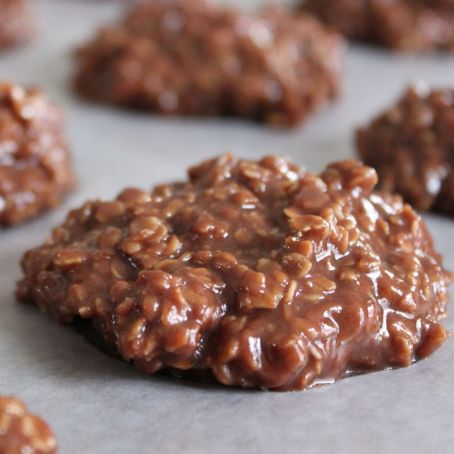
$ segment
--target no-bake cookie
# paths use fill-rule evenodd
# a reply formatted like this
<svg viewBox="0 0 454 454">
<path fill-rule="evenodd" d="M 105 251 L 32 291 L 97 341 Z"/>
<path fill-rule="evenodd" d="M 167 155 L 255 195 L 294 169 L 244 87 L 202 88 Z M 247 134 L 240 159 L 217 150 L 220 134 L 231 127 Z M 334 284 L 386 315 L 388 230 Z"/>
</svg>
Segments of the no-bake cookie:
<svg viewBox="0 0 454 454">
<path fill-rule="evenodd" d="M 0 226 L 12 225 L 28 219 L 58 204 L 75 183 L 71 167 L 70 157 L 64 133 L 63 116 L 60 110 L 48 101 L 44 94 L 35 89 L 26 89 L 10 83 L 0 83 Z"/>
<path fill-rule="evenodd" d="M 331 25 L 348 37 L 358 40 L 366 41 L 398 50 L 411 51 L 427 51 L 437 49 L 454 50 L 454 2 L 449 0 L 308 0 L 302 4 L 304 9 L 313 13 L 319 18 Z"/>
<path fill-rule="evenodd" d="M 28 0 L 0 0 L 0 49 L 23 43 L 31 38 L 34 32 L 34 23 L 29 9 Z"/>
<path fill-rule="evenodd" d="M 454 89 L 440 89 L 430 90 L 423 86 L 408 89 L 397 103 L 375 119 L 367 126 L 357 131 L 357 144 L 361 158 L 377 170 L 383 190 L 399 193 L 417 209 L 438 211 L 454 216 Z"/>
<path fill-rule="evenodd" d="M 440 258 L 434 251 L 431 238 L 421 217 L 398 196 L 374 193 L 377 177 L 374 170 L 356 161 L 337 162 L 327 167 L 318 177 L 279 157 L 266 157 L 257 162 L 223 156 L 190 168 L 188 181 L 158 186 L 151 192 L 127 188 L 114 201 L 91 201 L 74 211 L 43 245 L 26 253 L 21 263 L 25 275 L 18 287 L 18 298 L 35 304 L 61 322 L 72 322 L 80 317 L 90 320 L 106 342 L 147 374 L 166 368 L 183 375 L 212 376 L 223 384 L 286 390 L 306 388 L 354 373 L 397 366 L 409 366 L 413 361 L 430 355 L 447 337 L 440 320 L 446 316 L 450 275 L 443 269 Z"/>
<path fill-rule="evenodd" d="M 11 397 L 0 397 L 0 453 L 5 454 L 55 454 L 57 451 L 57 445 L 56 440 L 52 432 L 46 423 L 40 418 L 29 413 L 25 405 L 20 401 Z"/>
<path fill-rule="evenodd" d="M 102 29 L 93 40 L 78 51 L 75 87 L 82 94 L 90 98 L 119 105 L 166 114 L 191 115 L 222 115 L 246 117 L 277 125 L 296 125 L 322 104 L 335 97 L 339 89 L 343 44 L 340 36 L 328 30 L 314 18 L 306 15 L 296 17 L 279 10 L 268 10 L 258 15 L 246 15 L 202 0 L 158 1 L 135 5 L 120 23 Z"/>
</svg>

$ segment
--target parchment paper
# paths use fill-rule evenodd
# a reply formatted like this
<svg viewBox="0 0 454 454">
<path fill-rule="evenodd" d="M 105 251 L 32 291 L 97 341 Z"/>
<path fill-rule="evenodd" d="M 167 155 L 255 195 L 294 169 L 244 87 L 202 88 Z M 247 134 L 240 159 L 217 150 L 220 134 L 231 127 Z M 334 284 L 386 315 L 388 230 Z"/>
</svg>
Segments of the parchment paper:
<svg viewBox="0 0 454 454">
<path fill-rule="evenodd" d="M 41 24 L 41 34 L 33 45 L 0 55 L 0 77 L 44 87 L 51 98 L 67 111 L 68 130 L 80 183 L 78 191 L 59 209 L 31 223 L 0 233 L 0 394 L 14 394 L 25 400 L 33 411 L 45 417 L 56 431 L 62 454 L 97 453 L 272 453 L 439 453 L 454 453 L 454 343 L 451 339 L 432 357 L 409 368 L 370 374 L 347 379 L 335 384 L 303 392 L 284 393 L 244 391 L 196 384 L 163 377 L 148 377 L 127 364 L 103 354 L 70 328 L 59 326 L 33 308 L 15 304 L 13 294 L 15 282 L 20 275 L 18 263 L 24 250 L 42 242 L 51 228 L 62 220 L 67 210 L 92 197 L 111 198 L 127 184 L 147 188 L 159 182 L 183 178 L 186 166 L 228 150 L 240 156 L 257 158 L 266 153 L 282 153 L 315 172 L 331 161 L 352 156 L 351 132 L 355 126 L 365 122 L 380 109 L 391 103 L 409 81 L 423 79 L 434 85 L 453 84 L 454 58 L 446 56 L 398 56 L 365 47 L 355 47 L 349 50 L 345 70 L 344 93 L 339 102 L 316 115 L 306 126 L 293 131 L 279 131 L 241 121 L 165 119 L 92 105 L 74 98 L 68 87 L 72 48 L 91 35 L 96 26 L 115 17 L 121 5 L 115 1 L 35 0 L 34 5 Z M 430 215 L 425 217 L 448 266 L 454 270 L 454 220 Z M 453 316 L 446 324 L 453 331 Z"/>
</svg>

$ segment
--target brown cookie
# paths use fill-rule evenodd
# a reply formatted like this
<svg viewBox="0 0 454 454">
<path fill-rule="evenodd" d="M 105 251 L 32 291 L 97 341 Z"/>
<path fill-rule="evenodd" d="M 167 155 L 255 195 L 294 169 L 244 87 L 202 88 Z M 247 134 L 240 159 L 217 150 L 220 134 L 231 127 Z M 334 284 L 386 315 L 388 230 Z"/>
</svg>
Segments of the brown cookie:
<svg viewBox="0 0 454 454">
<path fill-rule="evenodd" d="M 26 89 L 10 83 L 0 83 L 0 226 L 12 225 L 26 220 L 49 208 L 56 206 L 74 185 L 74 181 L 68 148 L 63 128 L 63 116 L 60 110 L 48 101 L 44 94 L 35 89 Z"/>
<path fill-rule="evenodd" d="M 377 180 L 376 171 L 353 160 L 334 163 L 318 176 L 307 172 L 281 157 L 266 157 L 257 162 L 224 156 L 190 168 L 188 181 L 158 186 L 151 193 L 129 188 L 111 202 L 93 201 L 70 213 L 65 223 L 56 229 L 45 244 L 26 253 L 22 262 L 24 277 L 17 290 L 20 300 L 32 302 L 61 322 L 71 322 L 80 317 L 90 320 L 105 340 L 124 358 L 149 374 L 166 368 L 183 375 L 212 376 L 222 384 L 287 390 L 306 388 L 358 372 L 408 365 L 432 353 L 447 337 L 440 320 L 446 316 L 447 287 L 451 277 L 443 268 L 422 219 L 400 197 L 373 193 Z"/>
<path fill-rule="evenodd" d="M 163 1 L 159 0 L 135 5 L 120 23 L 102 29 L 93 40 L 79 50 L 77 60 L 78 67 L 75 83 L 77 91 L 90 98 L 123 106 L 165 114 L 180 115 L 222 115 L 246 117 L 276 125 L 297 125 L 321 105 L 335 97 L 339 89 L 343 43 L 338 35 L 326 30 L 317 20 L 308 16 L 296 17 L 279 10 L 268 10 L 258 15 L 247 15 L 201 0 Z"/>
<path fill-rule="evenodd" d="M 362 159 L 377 170 L 383 190 L 399 193 L 417 209 L 438 211 L 454 216 L 454 89 L 430 90 L 424 87 L 410 87 L 398 102 L 376 118 L 367 126 L 357 130 L 357 146 Z"/>
<path fill-rule="evenodd" d="M 450 0 L 310 0 L 303 2 L 303 9 L 310 12 L 348 37 L 352 39 L 369 42 L 393 49 L 407 51 L 426 51 L 438 49 L 449 50 L 454 50 L 454 3 Z"/>
<path fill-rule="evenodd" d="M 55 454 L 57 451 L 57 445 L 56 440 L 51 430 L 45 422 L 40 418 L 29 413 L 25 405 L 20 401 L 11 397 L 0 397 L 0 453 L 5 454 Z"/>
<path fill-rule="evenodd" d="M 28 0 L 0 0 L 0 49 L 23 43 L 29 40 L 35 32 L 34 23 L 29 7 Z"/>
</svg>

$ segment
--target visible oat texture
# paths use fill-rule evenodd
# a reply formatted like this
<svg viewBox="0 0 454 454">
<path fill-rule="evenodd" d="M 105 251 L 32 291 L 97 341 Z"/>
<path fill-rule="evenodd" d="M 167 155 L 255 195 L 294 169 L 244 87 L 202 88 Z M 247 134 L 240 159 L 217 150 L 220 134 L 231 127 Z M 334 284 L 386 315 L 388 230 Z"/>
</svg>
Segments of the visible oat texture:
<svg viewBox="0 0 454 454">
<path fill-rule="evenodd" d="M 258 15 L 247 15 L 201 0 L 182 0 L 166 1 L 158 0 L 143 3 L 132 7 L 126 18 L 119 23 L 102 29 L 93 40 L 79 50 L 77 59 L 78 69 L 74 85 L 81 94 L 93 99 L 168 115 L 222 115 L 246 117 L 276 125 L 294 126 L 338 93 L 343 46 L 341 37 L 323 27 L 314 17 L 306 16 L 296 17 L 277 9 L 268 10 Z"/>
<path fill-rule="evenodd" d="M 0 226 L 12 225 L 26 220 L 58 204 L 74 185 L 74 178 L 72 173 L 69 153 L 63 129 L 63 117 L 61 111 L 47 100 L 38 89 L 26 89 L 14 84 L 0 82 Z"/>
<path fill-rule="evenodd" d="M 0 0 L 0 49 L 6 48 L 15 45 L 20 44 L 28 40 L 32 37 L 34 29 L 34 25 L 29 8 L 28 0 Z"/>
<path fill-rule="evenodd" d="M 57 451 L 57 445 L 56 440 L 52 432 L 44 421 L 36 416 L 30 414 L 24 404 L 20 401 L 11 397 L 0 397 L 0 454 L 55 454 Z"/>
<path fill-rule="evenodd" d="M 370 42 L 397 50 L 410 51 L 427 51 L 437 49 L 454 50 L 454 2 L 449 0 L 308 0 L 302 4 L 305 10 L 309 11 L 347 36 L 353 39 Z"/>
<path fill-rule="evenodd" d="M 377 170 L 383 190 L 399 193 L 417 209 L 438 211 L 454 217 L 454 89 L 430 90 L 423 86 L 419 87 L 414 86 L 408 89 L 397 103 L 375 119 L 367 126 L 357 131 L 357 144 L 361 158 Z"/>
<path fill-rule="evenodd" d="M 106 341 L 117 349 L 121 356 L 149 374 L 166 367 L 180 374 L 200 375 L 206 373 L 226 385 L 280 389 L 301 389 L 357 372 L 409 365 L 415 360 L 428 356 L 447 338 L 440 320 L 446 316 L 447 287 L 451 277 L 443 268 L 422 219 L 397 196 L 374 194 L 377 177 L 374 170 L 355 161 L 335 162 L 317 177 L 279 157 L 266 157 L 258 162 L 223 156 L 189 169 L 189 181 L 156 187 L 151 193 L 127 188 L 113 202 L 92 201 L 72 212 L 45 244 L 26 253 L 21 264 L 25 275 L 18 288 L 19 299 L 32 302 L 61 322 L 71 322 L 80 317 L 90 320 Z"/>
</svg>

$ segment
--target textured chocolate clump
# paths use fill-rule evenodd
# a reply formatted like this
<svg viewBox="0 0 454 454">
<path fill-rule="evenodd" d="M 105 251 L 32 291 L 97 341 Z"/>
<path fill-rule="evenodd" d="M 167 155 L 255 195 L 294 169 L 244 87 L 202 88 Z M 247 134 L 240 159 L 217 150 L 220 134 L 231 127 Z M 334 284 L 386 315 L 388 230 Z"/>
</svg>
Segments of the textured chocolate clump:
<svg viewBox="0 0 454 454">
<path fill-rule="evenodd" d="M 56 440 L 52 432 L 46 423 L 41 419 L 36 416 L 30 414 L 24 404 L 20 401 L 11 397 L 0 397 L 0 454 L 55 454 L 57 451 L 57 445 Z"/>
<path fill-rule="evenodd" d="M 454 50 L 454 2 L 450 0 L 313 0 L 307 0 L 303 5 L 304 9 L 313 13 L 322 20 L 331 25 L 348 37 L 353 39 L 370 42 L 397 50 L 410 51 L 427 51 L 437 49 Z"/>
<path fill-rule="evenodd" d="M 180 374 L 211 375 L 225 385 L 282 389 L 301 389 L 360 371 L 407 365 L 434 352 L 447 336 L 439 321 L 446 316 L 447 288 L 451 276 L 444 270 L 422 219 L 399 197 L 372 192 L 378 180 L 374 170 L 353 160 L 331 164 L 320 176 L 308 173 L 281 157 L 264 157 L 260 162 L 240 160 L 227 156 L 211 160 L 189 169 L 189 181 L 156 187 L 151 193 L 129 188 L 111 202 L 93 201 L 70 213 L 65 223 L 56 229 L 45 244 L 26 253 L 21 264 L 25 275 L 18 288 L 19 299 L 32 302 L 61 322 L 71 322 L 80 317 L 91 320 L 104 339 L 124 357 L 149 374 L 166 367 Z"/>
<path fill-rule="evenodd" d="M 277 125 L 295 125 L 338 93 L 343 44 L 338 35 L 326 29 L 314 18 L 308 16 L 294 17 L 280 10 L 268 10 L 258 15 L 247 15 L 200 0 L 163 1 L 159 0 L 135 5 L 124 20 L 118 24 L 102 29 L 95 38 L 78 52 L 78 70 L 75 82 L 76 89 L 85 96 L 110 103 L 166 114 L 191 115 L 224 115 L 245 117 Z"/>
<path fill-rule="evenodd" d="M 429 90 L 424 87 L 410 87 L 396 104 L 372 121 L 370 125 L 357 131 L 357 144 L 361 158 L 377 170 L 383 190 L 399 193 L 416 208 L 422 210 L 434 210 L 454 216 L 454 89 Z"/>
<path fill-rule="evenodd" d="M 33 22 L 29 8 L 28 0 L 0 0 L 0 49 L 23 43 L 31 38 L 34 32 Z"/>
<path fill-rule="evenodd" d="M 72 173 L 70 158 L 63 129 L 63 117 L 61 111 L 47 100 L 41 92 L 35 89 L 26 89 L 10 83 L 0 83 L 0 226 L 11 225 L 24 221 L 58 204 L 74 185 L 74 177 Z"/>
</svg>

